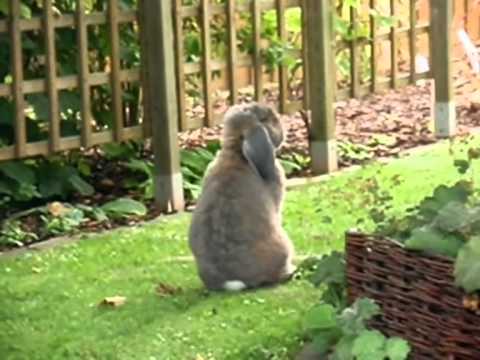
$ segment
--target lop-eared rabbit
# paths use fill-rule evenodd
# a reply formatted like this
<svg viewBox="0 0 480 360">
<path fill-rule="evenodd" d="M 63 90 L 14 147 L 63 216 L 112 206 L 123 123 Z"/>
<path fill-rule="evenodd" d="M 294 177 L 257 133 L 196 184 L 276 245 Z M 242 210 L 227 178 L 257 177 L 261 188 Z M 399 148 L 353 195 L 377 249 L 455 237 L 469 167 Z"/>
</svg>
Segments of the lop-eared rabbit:
<svg viewBox="0 0 480 360">
<path fill-rule="evenodd" d="M 270 107 L 257 103 L 233 106 L 225 113 L 222 148 L 209 168 L 203 182 L 202 191 L 193 215 L 189 233 L 189 243 L 196 262 L 199 276 L 209 290 L 219 290 L 236 291 L 270 285 L 289 280 L 295 269 L 292 263 L 294 252 L 293 246 L 282 226 L 281 214 L 285 183 L 284 171 L 275 156 L 284 138 L 282 125 L 278 116 Z"/>
</svg>

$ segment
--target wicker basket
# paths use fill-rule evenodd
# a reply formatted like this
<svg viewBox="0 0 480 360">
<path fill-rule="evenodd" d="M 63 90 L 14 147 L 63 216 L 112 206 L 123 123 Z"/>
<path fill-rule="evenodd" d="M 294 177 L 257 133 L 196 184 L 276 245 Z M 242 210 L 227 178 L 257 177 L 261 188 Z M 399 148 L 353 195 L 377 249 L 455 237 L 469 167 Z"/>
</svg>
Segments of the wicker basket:
<svg viewBox="0 0 480 360">
<path fill-rule="evenodd" d="M 453 262 L 446 258 L 430 256 L 406 250 L 389 240 L 356 233 L 347 233 L 347 243 L 346 254 L 348 291 L 349 301 L 353 302 L 357 297 L 368 297 L 376 300 L 383 310 L 382 316 L 372 321 L 372 326 L 390 336 L 400 336 L 409 341 L 412 346 L 412 359 L 417 360 L 480 360 L 480 313 L 465 309 L 463 303 L 465 294 L 453 284 Z"/>
</svg>

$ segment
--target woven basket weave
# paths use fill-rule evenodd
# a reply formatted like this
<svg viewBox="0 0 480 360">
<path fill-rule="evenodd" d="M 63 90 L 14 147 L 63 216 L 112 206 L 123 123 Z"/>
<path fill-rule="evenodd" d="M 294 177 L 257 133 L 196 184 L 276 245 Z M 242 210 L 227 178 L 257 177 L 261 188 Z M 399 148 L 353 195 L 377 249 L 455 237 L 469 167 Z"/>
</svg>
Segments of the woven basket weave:
<svg viewBox="0 0 480 360">
<path fill-rule="evenodd" d="M 465 293 L 454 285 L 452 261 L 446 258 L 430 256 L 406 250 L 389 240 L 356 233 L 347 233 L 346 238 L 347 242 L 346 253 L 348 292 L 349 301 L 353 302 L 357 297 L 368 297 L 374 299 L 382 307 L 382 315 L 372 321 L 371 326 L 390 336 L 399 336 L 409 341 L 412 346 L 411 360 L 480 360 L 480 313 L 465 309 L 463 303 Z"/>
</svg>

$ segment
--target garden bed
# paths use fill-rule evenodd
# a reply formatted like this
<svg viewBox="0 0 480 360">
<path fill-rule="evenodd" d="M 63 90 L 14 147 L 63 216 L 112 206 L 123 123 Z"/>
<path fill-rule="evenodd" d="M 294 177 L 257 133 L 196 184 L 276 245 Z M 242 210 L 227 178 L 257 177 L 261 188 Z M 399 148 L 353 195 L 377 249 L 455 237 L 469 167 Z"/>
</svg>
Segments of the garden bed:
<svg viewBox="0 0 480 360">
<path fill-rule="evenodd" d="M 346 250 L 348 293 L 350 302 L 359 297 L 368 297 L 373 299 L 382 307 L 382 315 L 373 321 L 372 326 L 391 336 L 399 336 L 409 341 L 413 348 L 412 359 L 419 360 L 443 360 L 447 359 L 464 360 L 480 359 L 480 313 L 477 302 L 475 311 L 475 303 L 465 306 L 470 300 L 464 292 L 454 285 L 453 268 L 453 261 L 439 256 L 430 256 L 407 250 L 388 239 L 374 237 L 359 233 L 349 232 L 346 237 Z"/>
<path fill-rule="evenodd" d="M 95 209 L 114 199 L 128 197 L 143 203 L 146 208 L 146 213 L 110 218 L 106 221 L 100 221 L 94 217 L 87 216 L 80 223 L 50 231 L 49 222 L 41 219 L 42 212 L 34 212 L 19 218 L 19 226 L 13 228 L 13 241 L 0 241 L 0 251 L 45 240 L 53 236 L 82 231 L 96 231 L 139 222 L 153 218 L 159 214 L 152 203 L 152 172 L 153 156 L 149 142 L 119 145 L 111 144 L 94 148 L 82 153 L 74 152 L 50 159 L 51 166 L 68 165 L 89 185 L 90 193 L 81 195 L 77 190 L 51 179 L 48 188 L 62 188 L 54 195 L 35 197 L 31 193 L 20 194 L 21 201 L 0 203 L 0 219 L 6 219 L 20 212 L 57 201 L 88 207 Z M 435 142 L 430 119 L 431 97 L 431 83 L 427 81 L 415 86 L 368 96 L 361 100 L 353 99 L 336 103 L 338 148 L 340 169 L 355 164 L 362 164 L 380 157 L 396 157 L 404 150 Z M 182 149 L 182 167 L 188 206 L 192 205 L 199 191 L 199 185 L 205 169 L 219 147 L 218 141 L 222 127 L 218 126 L 179 133 L 179 142 Z M 283 160 L 289 178 L 311 176 L 309 168 L 307 119 L 299 113 L 284 117 L 287 134 L 280 156 Z M 456 66 L 456 84 L 460 133 L 466 133 L 472 128 L 480 125 L 480 104 L 472 94 L 479 82 L 469 72 L 465 62 L 457 61 Z M 35 167 L 44 160 L 28 160 Z M 24 178 L 18 177 L 18 185 L 25 182 Z M 271 99 L 276 98 L 274 93 L 265 95 Z M 40 171 L 35 177 L 45 179 Z"/>
</svg>

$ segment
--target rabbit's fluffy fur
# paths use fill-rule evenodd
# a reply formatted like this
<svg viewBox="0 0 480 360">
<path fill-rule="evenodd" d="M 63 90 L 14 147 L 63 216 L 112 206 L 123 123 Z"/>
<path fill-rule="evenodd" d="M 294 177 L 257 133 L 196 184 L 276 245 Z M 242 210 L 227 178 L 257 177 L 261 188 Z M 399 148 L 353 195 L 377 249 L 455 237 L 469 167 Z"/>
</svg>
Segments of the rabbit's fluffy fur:
<svg viewBox="0 0 480 360">
<path fill-rule="evenodd" d="M 282 167 L 275 158 L 276 149 L 281 145 L 284 135 L 279 117 L 270 107 L 256 103 L 234 106 L 225 113 L 222 148 L 208 170 L 202 186 L 202 191 L 193 215 L 189 236 L 189 244 L 195 258 L 199 275 L 206 287 L 211 290 L 229 290 L 234 291 L 277 283 L 289 279 L 294 271 L 292 260 L 294 253 L 293 245 L 281 225 L 281 215 L 285 181 L 285 177 Z"/>
</svg>

